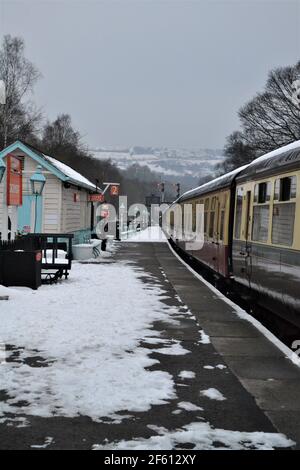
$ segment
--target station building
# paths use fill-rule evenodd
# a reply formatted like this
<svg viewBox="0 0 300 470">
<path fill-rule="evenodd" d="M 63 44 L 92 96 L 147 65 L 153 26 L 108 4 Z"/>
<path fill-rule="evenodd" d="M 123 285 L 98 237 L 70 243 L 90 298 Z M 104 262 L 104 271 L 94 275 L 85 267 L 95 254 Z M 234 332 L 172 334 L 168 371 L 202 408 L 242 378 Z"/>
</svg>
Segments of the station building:
<svg viewBox="0 0 300 470">
<path fill-rule="evenodd" d="M 17 234 L 36 233 L 74 233 L 74 243 L 81 243 L 88 239 L 95 226 L 96 218 L 96 206 L 97 202 L 93 202 L 97 189 L 95 185 L 82 175 L 67 165 L 31 146 L 20 141 L 17 141 L 0 152 L 0 157 L 6 165 L 6 171 L 0 185 L 0 230 L 2 239 L 13 239 Z M 7 185 L 8 177 L 7 173 L 12 171 L 10 161 L 19 162 L 20 194 L 17 195 L 17 200 L 8 192 L 18 192 L 17 184 L 11 184 Z M 31 177 L 37 172 L 37 167 L 46 180 L 42 194 L 38 195 L 32 193 Z"/>
</svg>

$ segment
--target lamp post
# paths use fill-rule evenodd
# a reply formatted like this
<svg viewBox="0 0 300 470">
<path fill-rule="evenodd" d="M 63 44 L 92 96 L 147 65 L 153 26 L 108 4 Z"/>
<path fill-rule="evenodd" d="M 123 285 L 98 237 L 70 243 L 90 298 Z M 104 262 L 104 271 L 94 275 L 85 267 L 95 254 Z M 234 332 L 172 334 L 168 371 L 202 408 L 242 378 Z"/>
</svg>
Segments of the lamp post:
<svg viewBox="0 0 300 470">
<path fill-rule="evenodd" d="M 3 198 L 2 218 L 2 222 L 0 225 L 1 236 L 2 240 L 8 239 L 7 238 L 7 234 L 8 236 L 7 229 L 7 221 L 8 213 L 7 215 L 6 196 L 6 182 L 4 178 Z M 6 169 L 6 165 L 3 160 L 1 156 L 0 159 L 0 183 L 2 182 Z"/>
<path fill-rule="evenodd" d="M 1 156 L 0 159 L 0 184 L 2 180 L 6 169 L 6 166 Z M 1 284 L 0 287 L 0 301 L 3 300 L 8 300 L 8 296 L 4 293 L 3 295 L 1 292 Z M 1 360 L 0 363 L 1 365 Z M 2 229 L 1 230 L 2 232 Z"/>
<path fill-rule="evenodd" d="M 35 196 L 35 208 L 34 229 L 34 233 L 36 232 L 37 214 L 37 206 L 38 196 L 41 196 L 46 182 L 46 179 L 42 173 L 42 167 L 37 165 L 36 172 L 31 176 L 30 181 L 31 185 L 32 195 Z"/>
</svg>

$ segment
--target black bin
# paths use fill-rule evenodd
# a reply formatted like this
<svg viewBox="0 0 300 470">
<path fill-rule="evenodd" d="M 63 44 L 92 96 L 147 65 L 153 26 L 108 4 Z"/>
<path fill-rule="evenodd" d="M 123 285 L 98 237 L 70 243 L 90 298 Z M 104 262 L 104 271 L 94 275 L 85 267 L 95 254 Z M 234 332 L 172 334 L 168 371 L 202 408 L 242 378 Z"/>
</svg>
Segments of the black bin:
<svg viewBox="0 0 300 470">
<path fill-rule="evenodd" d="M 42 252 L 39 250 L 34 251 L 0 251 L 0 284 L 1 284 L 7 287 L 19 286 L 28 287 L 37 290 L 41 285 Z"/>
</svg>

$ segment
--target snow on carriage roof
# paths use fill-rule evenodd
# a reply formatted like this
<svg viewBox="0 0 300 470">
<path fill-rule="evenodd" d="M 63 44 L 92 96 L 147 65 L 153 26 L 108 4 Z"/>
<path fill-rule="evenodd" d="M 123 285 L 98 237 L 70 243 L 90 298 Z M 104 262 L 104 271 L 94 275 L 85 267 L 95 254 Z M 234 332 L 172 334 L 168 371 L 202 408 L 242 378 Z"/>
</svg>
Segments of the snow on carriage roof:
<svg viewBox="0 0 300 470">
<path fill-rule="evenodd" d="M 275 174 L 283 171 L 284 170 L 289 171 L 299 167 L 300 161 L 300 140 L 296 141 L 267 153 L 253 160 L 242 173 L 237 176 L 237 180 L 240 182 L 247 179 L 255 179 L 265 177 L 266 175 Z"/>
<path fill-rule="evenodd" d="M 212 180 L 200 186 L 186 192 L 180 197 L 177 201 L 183 200 L 191 196 L 194 196 L 202 194 L 206 192 L 209 192 L 221 187 L 225 186 L 230 183 L 237 174 L 241 172 L 248 167 L 248 165 L 244 165 L 232 171 Z"/>
<path fill-rule="evenodd" d="M 87 187 L 95 191 L 96 187 L 91 181 L 90 181 L 82 175 L 67 165 L 61 162 L 50 156 L 43 154 L 44 158 L 47 160 L 60 171 L 74 182 Z"/>
<path fill-rule="evenodd" d="M 289 151 L 297 149 L 300 149 L 300 140 L 298 140 L 274 150 L 267 153 L 257 158 L 251 162 L 248 166 L 252 166 L 254 164 L 260 163 L 267 159 L 275 157 Z"/>
<path fill-rule="evenodd" d="M 190 197 L 199 195 L 224 187 L 232 182 L 235 177 L 241 178 L 245 175 L 248 175 L 248 171 L 251 171 L 255 167 L 260 166 L 260 164 L 270 160 L 271 159 L 285 154 L 294 150 L 300 149 L 300 140 L 299 140 L 274 150 L 263 155 L 255 159 L 250 163 L 240 167 L 232 171 L 210 181 L 200 186 L 186 192 L 178 199 L 173 202 L 179 202 Z"/>
</svg>

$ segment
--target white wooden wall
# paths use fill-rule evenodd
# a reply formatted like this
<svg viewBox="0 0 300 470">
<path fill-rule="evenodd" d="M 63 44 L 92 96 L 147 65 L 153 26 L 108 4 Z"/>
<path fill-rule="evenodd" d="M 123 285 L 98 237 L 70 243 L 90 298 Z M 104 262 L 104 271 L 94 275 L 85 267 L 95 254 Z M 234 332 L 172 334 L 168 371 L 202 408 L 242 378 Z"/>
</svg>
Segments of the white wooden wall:
<svg viewBox="0 0 300 470">
<path fill-rule="evenodd" d="M 44 168 L 43 173 L 46 178 L 46 182 L 43 193 L 43 210 L 42 231 L 45 233 L 68 233 L 90 228 L 91 214 L 91 203 L 88 202 L 88 197 L 89 191 L 82 188 L 81 190 L 75 187 L 65 188 L 62 181 Z M 31 195 L 30 178 L 35 171 L 38 165 L 32 158 L 20 151 L 12 152 L 17 156 L 25 156 L 23 176 L 23 195 Z M 3 206 L 3 190 L 4 186 L 2 182 L 0 185 L 0 229 L 1 231 Z M 75 203 L 74 199 L 74 193 L 79 195 L 80 201 Z"/>
<path fill-rule="evenodd" d="M 88 196 L 89 192 L 83 188 L 79 190 L 73 187 L 69 188 L 62 187 L 62 212 L 61 214 L 62 218 L 61 220 L 62 232 L 67 233 L 90 228 L 91 212 L 91 203 L 88 202 Z M 78 194 L 80 199 L 79 203 L 74 201 L 74 194 Z"/>
</svg>

